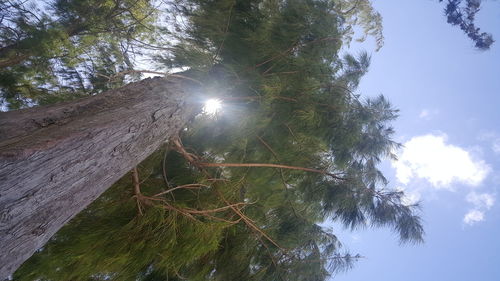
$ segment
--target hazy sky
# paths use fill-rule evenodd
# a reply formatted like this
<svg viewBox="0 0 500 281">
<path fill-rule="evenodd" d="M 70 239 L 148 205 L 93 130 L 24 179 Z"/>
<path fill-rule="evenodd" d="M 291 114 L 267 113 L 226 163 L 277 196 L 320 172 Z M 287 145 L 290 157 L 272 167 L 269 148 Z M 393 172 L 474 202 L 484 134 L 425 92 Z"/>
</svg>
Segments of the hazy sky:
<svg viewBox="0 0 500 281">
<path fill-rule="evenodd" d="M 394 123 L 397 133 L 397 140 L 406 146 L 399 153 L 400 160 L 396 163 L 384 163 L 384 170 L 391 180 L 390 186 L 404 189 L 409 195 L 409 200 L 422 200 L 426 244 L 398 246 L 397 236 L 389 230 L 362 230 L 351 233 L 346 231 L 339 235 L 351 252 L 367 256 L 358 262 L 353 270 L 336 278 L 341 281 L 496 281 L 500 280 L 500 205 L 499 201 L 500 172 L 500 1 L 483 1 L 482 11 L 478 15 L 478 25 L 485 31 L 491 32 L 497 41 L 489 51 L 483 52 L 473 49 L 473 44 L 461 30 L 446 23 L 443 10 L 444 4 L 434 0 L 374 0 L 374 5 L 384 18 L 385 44 L 380 51 L 372 54 L 372 63 L 369 72 L 361 82 L 360 91 L 363 95 L 373 95 L 384 94 L 400 111 L 400 118 Z M 373 45 L 363 44 L 368 51 L 373 50 Z"/>
</svg>

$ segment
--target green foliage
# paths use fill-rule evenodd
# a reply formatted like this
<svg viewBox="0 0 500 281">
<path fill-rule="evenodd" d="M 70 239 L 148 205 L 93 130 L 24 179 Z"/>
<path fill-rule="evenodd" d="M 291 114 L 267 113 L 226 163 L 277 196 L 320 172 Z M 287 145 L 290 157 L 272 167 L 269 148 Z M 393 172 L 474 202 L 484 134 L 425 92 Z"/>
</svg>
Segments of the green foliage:
<svg viewBox="0 0 500 281">
<path fill-rule="evenodd" d="M 448 0 L 444 11 L 447 18 L 447 22 L 452 25 L 457 26 L 473 41 L 476 48 L 483 51 L 485 50 L 489 50 L 491 46 L 495 41 L 491 33 L 481 32 L 480 28 L 476 27 L 475 17 L 480 10 L 481 0 L 466 0 L 464 5 L 461 0 Z M 441 3 L 443 0 L 439 0 Z"/>
<path fill-rule="evenodd" d="M 35 104 L 51 103 L 60 100 L 94 94 L 124 84 L 123 77 L 114 78 L 113 75 L 132 68 L 135 56 L 139 56 L 147 50 L 136 51 L 133 47 L 156 42 L 155 26 L 159 12 L 150 0 L 84 0 L 57 0 L 44 3 L 28 1 L 9 0 L 1 6 L 0 35 L 0 93 L 4 102 L 14 109 Z"/>
<path fill-rule="evenodd" d="M 325 280 L 332 274 L 349 269 L 360 256 L 348 254 L 331 230 L 322 226 L 325 222 L 334 221 L 352 229 L 368 226 L 393 228 L 402 242 L 421 242 L 423 234 L 417 206 L 403 204 L 403 193 L 385 189 L 388 182 L 376 167 L 385 157 L 391 158 L 399 145 L 391 139 L 394 133 L 388 123 L 397 117 L 397 112 L 383 96 L 363 100 L 353 92 L 370 65 L 368 54 L 338 56 L 351 24 L 360 24 L 368 34 L 380 35 L 380 20 L 366 0 L 346 11 L 345 5 L 353 1 L 303 0 L 176 0 L 167 8 L 176 40 L 170 51 L 155 54 L 157 62 L 169 67 L 190 68 L 185 74 L 202 82 L 204 91 L 198 98 L 217 97 L 224 102 L 224 111 L 215 117 L 199 114 L 182 134 L 183 147 L 175 140 L 169 144 L 176 149 L 158 151 L 139 167 L 141 194 L 135 194 L 130 176 L 125 177 L 57 234 L 47 245 L 16 272 L 14 280 L 181 280 Z M 103 60 L 114 48 L 108 47 L 99 58 L 99 72 L 112 76 L 115 59 Z M 260 164 L 283 165 L 276 169 Z M 234 167 L 221 166 L 232 162 Z"/>
<path fill-rule="evenodd" d="M 382 23 L 382 17 L 378 12 L 374 10 L 369 0 L 341 0 L 337 2 L 338 12 L 342 14 L 345 20 L 346 27 L 344 28 L 345 38 L 345 42 L 348 46 L 355 33 L 354 29 L 356 26 L 361 27 L 363 31 L 363 35 L 355 40 L 361 42 L 366 40 L 367 36 L 372 36 L 375 40 L 376 45 L 378 50 L 383 46 L 384 42 Z"/>
<path fill-rule="evenodd" d="M 210 223 L 191 219 L 178 212 L 170 211 L 157 207 L 146 208 L 144 214 L 139 217 L 131 186 L 130 175 L 126 175 L 88 208 L 73 219 L 70 224 L 62 228 L 41 251 L 37 252 L 16 274 L 16 280 L 32 280 L 42 277 L 48 280 L 99 280 L 110 276 L 116 280 L 134 280 L 154 265 L 155 272 L 165 274 L 179 272 L 182 267 L 217 249 L 222 235 L 222 230 L 228 227 L 227 223 L 216 221 Z M 159 192 L 163 186 L 161 176 L 158 178 L 157 164 L 162 154 L 158 152 L 142 163 L 142 168 L 138 171 L 150 176 L 141 184 L 144 192 Z M 193 198 L 182 200 L 182 194 L 176 194 L 177 205 L 181 206 L 193 202 Z M 200 208 L 206 208 L 208 204 L 201 203 Z"/>
</svg>

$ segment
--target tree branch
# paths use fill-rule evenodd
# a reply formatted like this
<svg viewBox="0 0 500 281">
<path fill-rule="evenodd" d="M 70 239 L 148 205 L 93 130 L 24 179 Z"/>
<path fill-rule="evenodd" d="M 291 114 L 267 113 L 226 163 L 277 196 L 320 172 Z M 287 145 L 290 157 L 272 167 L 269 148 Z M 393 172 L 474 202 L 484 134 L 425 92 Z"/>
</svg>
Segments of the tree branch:
<svg viewBox="0 0 500 281">
<path fill-rule="evenodd" d="M 138 210 L 140 216 L 144 215 L 143 214 L 141 203 L 141 199 L 142 195 L 140 189 L 139 177 L 137 167 L 134 167 L 132 170 L 132 177 L 134 188 L 134 196 L 136 199 L 137 206 Z"/>
<path fill-rule="evenodd" d="M 197 162 L 198 165 L 204 167 L 267 167 L 284 169 L 297 170 L 311 172 L 326 175 L 338 180 L 346 180 L 346 178 L 340 177 L 338 175 L 324 171 L 315 169 L 295 166 L 282 165 L 278 164 L 260 163 L 209 163 Z"/>
</svg>

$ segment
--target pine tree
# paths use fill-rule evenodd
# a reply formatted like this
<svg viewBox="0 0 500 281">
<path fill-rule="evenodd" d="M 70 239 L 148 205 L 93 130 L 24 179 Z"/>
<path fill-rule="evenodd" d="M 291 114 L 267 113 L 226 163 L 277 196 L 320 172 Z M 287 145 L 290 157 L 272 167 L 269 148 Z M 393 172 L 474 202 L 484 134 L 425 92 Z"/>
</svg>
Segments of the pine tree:
<svg viewBox="0 0 500 281">
<path fill-rule="evenodd" d="M 157 24 L 159 12 L 153 2 L 148 0 L 98 0 L 62 0 L 41 2 L 9 0 L 0 3 L 0 92 L 4 103 L 12 109 L 20 108 L 35 104 L 47 104 L 94 94 L 123 85 L 123 77 L 117 77 L 110 81 L 109 77 L 126 70 L 132 69 L 137 56 L 149 50 L 148 45 L 160 42 Z"/>
<path fill-rule="evenodd" d="M 188 25 L 173 25 L 178 31 L 172 53 L 158 54 L 157 59 L 168 67 L 189 68 L 188 77 L 202 83 L 203 98 L 218 97 L 224 104 L 224 110 L 218 116 L 197 115 L 181 134 L 122 179 L 60 231 L 53 239 L 18 270 L 15 280 L 181 280 L 324 280 L 334 272 L 349 269 L 359 256 L 343 251 L 340 242 L 331 231 L 320 225 L 327 220 L 337 221 L 352 229 L 368 225 L 392 227 L 403 242 L 421 242 L 423 231 L 417 212 L 418 206 L 403 204 L 401 192 L 386 190 L 387 181 L 376 166 L 385 157 L 394 157 L 393 152 L 399 145 L 391 139 L 394 132 L 388 123 L 398 115 L 385 98 L 363 99 L 353 92 L 370 65 L 368 54 L 339 56 L 339 50 L 348 33 L 346 14 L 357 14 L 336 2 L 327 0 L 251 1 L 174 1 L 169 8 L 172 18 L 183 18 Z"/>
<path fill-rule="evenodd" d="M 38 107 L 4 113 L 0 113 L 0 211 L 1 215 L 0 246 L 3 250 L 0 260 L 0 276 L 7 276 L 40 247 L 44 245 L 53 234 L 117 180 L 155 150 L 170 137 L 176 136 L 191 116 L 193 107 L 185 102 L 186 96 L 192 91 L 183 81 L 157 78 L 144 80 L 85 99 L 43 107 Z"/>
<path fill-rule="evenodd" d="M 457 26 L 474 42 L 476 48 L 480 50 L 488 50 L 495 41 L 490 33 L 481 32 L 480 28 L 476 27 L 475 18 L 480 9 L 481 0 L 466 0 L 464 5 L 462 5 L 462 0 L 448 0 L 444 10 L 447 18 L 447 22 L 452 25 Z M 438 1 L 442 2 L 443 0 Z"/>
</svg>

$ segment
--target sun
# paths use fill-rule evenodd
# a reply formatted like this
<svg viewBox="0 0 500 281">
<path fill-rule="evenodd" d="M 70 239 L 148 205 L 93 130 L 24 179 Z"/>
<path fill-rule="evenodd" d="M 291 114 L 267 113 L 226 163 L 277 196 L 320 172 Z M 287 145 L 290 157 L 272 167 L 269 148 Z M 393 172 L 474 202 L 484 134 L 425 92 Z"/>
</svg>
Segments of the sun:
<svg viewBox="0 0 500 281">
<path fill-rule="evenodd" d="M 203 113 L 209 115 L 215 115 L 221 110 L 222 106 L 222 101 L 218 99 L 208 99 L 205 103 L 203 109 Z"/>
</svg>

